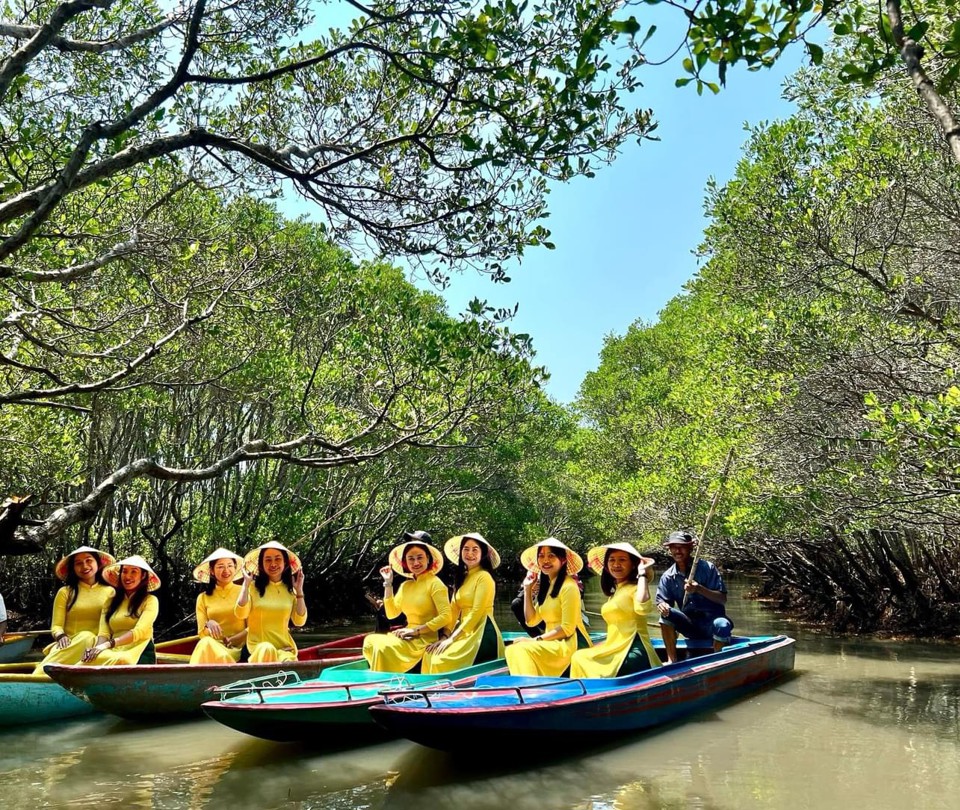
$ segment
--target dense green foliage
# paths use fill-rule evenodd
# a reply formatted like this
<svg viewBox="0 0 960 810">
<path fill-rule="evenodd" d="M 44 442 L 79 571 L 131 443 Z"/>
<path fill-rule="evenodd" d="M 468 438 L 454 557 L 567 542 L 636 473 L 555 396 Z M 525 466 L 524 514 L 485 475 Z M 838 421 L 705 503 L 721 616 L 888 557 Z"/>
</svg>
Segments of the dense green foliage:
<svg viewBox="0 0 960 810">
<path fill-rule="evenodd" d="M 948 150 L 931 126 L 917 126 L 918 103 L 893 89 L 871 99 L 820 74 L 807 74 L 789 88 L 800 108 L 794 118 L 755 129 L 733 180 L 708 192 L 709 226 L 702 249 L 706 263 L 685 294 L 670 302 L 655 324 L 636 323 L 625 336 L 608 339 L 599 368 L 584 380 L 578 405 L 591 428 L 587 451 L 579 457 L 584 488 L 601 479 L 607 513 L 603 532 L 653 540 L 676 523 L 700 526 L 727 448 L 736 447 L 738 457 L 707 552 L 764 570 L 767 590 L 815 618 L 850 628 L 885 628 L 898 631 L 952 633 L 960 610 L 960 507 L 956 370 L 960 357 L 956 211 L 960 209 L 960 183 Z"/>
<path fill-rule="evenodd" d="M 607 1 L 326 3 L 193 2 L 174 8 L 138 0 L 94 4 L 4 4 L 0 32 L 0 318 L 0 433 L 5 463 L 0 495 L 32 493 L 29 521 L 13 531 L 0 513 L 0 553 L 41 553 L 47 562 L 80 541 L 151 558 L 166 581 L 167 622 L 190 610 L 190 565 L 217 544 L 244 550 L 271 537 L 295 545 L 307 564 L 315 609 L 351 606 L 402 528 L 426 527 L 439 537 L 480 528 L 506 557 L 547 533 L 582 546 L 628 537 L 650 551 L 672 527 L 701 525 L 728 450 L 738 455 L 706 553 L 764 570 L 766 592 L 839 627 L 951 632 L 960 613 L 960 430 L 958 241 L 960 126 L 954 125 L 960 32 L 951 3 L 886 4 L 882 13 L 859 2 L 626 3 Z M 478 301 L 460 318 L 408 282 L 394 262 L 416 266 L 442 285 L 450 272 L 471 267 L 504 281 L 505 262 L 550 241 L 544 225 L 548 183 L 587 175 L 655 127 L 650 112 L 626 107 L 654 29 L 627 15 L 649 4 L 684 15 L 682 83 L 717 90 L 732 65 L 767 66 L 800 40 L 817 67 L 790 86 L 798 114 L 754 130 L 733 180 L 708 191 L 702 270 L 658 318 L 610 339 L 571 411 L 547 402 L 529 342 Z M 39 604 L 53 592 L 33 556 L 9 562 L 4 583 L 13 605 Z M 266 201 L 293 188 L 315 206 L 317 224 L 285 219 Z M 826 49 L 807 36 L 825 21 L 836 38 Z M 350 248 L 359 239 L 378 257 L 358 262 Z M 901 65 L 920 96 L 895 78 Z"/>
<path fill-rule="evenodd" d="M 191 563 L 223 542 L 244 549 L 271 536 L 297 544 L 317 578 L 351 571 L 354 589 L 402 528 L 427 522 L 441 534 L 467 528 L 446 504 L 515 471 L 528 444 L 553 430 L 526 339 L 510 334 L 480 302 L 460 319 L 447 314 L 436 296 L 415 290 L 392 265 L 401 259 L 442 283 L 450 271 L 471 267 L 503 280 L 503 262 L 547 241 L 546 182 L 593 174 L 625 141 L 644 137 L 653 125 L 646 110 L 627 110 L 620 96 L 634 89 L 641 60 L 611 2 L 472 3 L 465 0 L 352 3 L 199 0 L 174 6 L 143 0 L 98 3 L 2 3 L 0 66 L 0 434 L 4 450 L 3 495 L 31 493 L 28 522 L 0 530 L 0 553 L 42 553 L 47 561 L 83 539 L 123 554 L 138 550 L 154 561 L 176 595 Z M 294 190 L 315 206 L 317 225 L 286 221 L 262 201 Z M 13 604 L 33 603 L 50 585 L 26 575 L 36 559 L 15 564 Z M 345 250 L 359 240 L 375 259 L 358 265 Z M 502 519 L 522 536 L 528 520 Z"/>
</svg>

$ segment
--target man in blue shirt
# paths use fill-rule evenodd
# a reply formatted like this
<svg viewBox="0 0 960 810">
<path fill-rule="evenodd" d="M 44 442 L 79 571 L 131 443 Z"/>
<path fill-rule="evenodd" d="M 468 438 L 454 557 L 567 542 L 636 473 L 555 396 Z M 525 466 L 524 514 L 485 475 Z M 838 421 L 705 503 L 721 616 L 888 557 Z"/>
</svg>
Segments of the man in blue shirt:
<svg viewBox="0 0 960 810">
<path fill-rule="evenodd" d="M 718 650 L 730 642 L 733 624 L 725 613 L 727 591 L 721 575 L 713 564 L 699 559 L 691 576 L 692 555 L 696 540 L 690 531 L 675 531 L 670 534 L 664 543 L 675 562 L 662 575 L 659 581 L 656 598 L 663 641 L 669 663 L 676 662 L 677 632 L 691 639 L 714 639 L 714 649 Z"/>
</svg>

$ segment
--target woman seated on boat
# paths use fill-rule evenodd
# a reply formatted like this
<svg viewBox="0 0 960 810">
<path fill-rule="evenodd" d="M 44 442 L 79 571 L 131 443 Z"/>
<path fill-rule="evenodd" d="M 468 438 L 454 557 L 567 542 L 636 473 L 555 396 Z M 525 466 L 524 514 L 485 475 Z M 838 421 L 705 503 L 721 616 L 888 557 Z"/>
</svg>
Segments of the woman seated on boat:
<svg viewBox="0 0 960 810">
<path fill-rule="evenodd" d="M 403 612 L 407 617 L 407 625 L 384 634 L 370 634 L 364 639 L 363 654 L 371 670 L 402 673 L 418 670 L 427 647 L 437 641 L 439 629 L 446 627 L 450 619 L 451 611 L 447 589 L 436 575 L 444 564 L 440 551 L 429 544 L 431 536 L 423 530 L 402 535 L 406 541 L 392 549 L 389 555 L 389 564 L 380 570 L 384 583 L 384 606 L 388 617 L 392 618 Z M 394 573 L 407 577 L 394 594 Z"/>
<path fill-rule="evenodd" d="M 247 633 L 246 623 L 234 613 L 241 589 L 238 580 L 243 579 L 239 569 L 244 562 L 240 556 L 224 548 L 217 548 L 193 570 L 194 579 L 205 586 L 196 601 L 196 615 L 199 639 L 190 659 L 190 664 L 231 664 L 240 661 Z"/>
<path fill-rule="evenodd" d="M 142 556 L 135 555 L 105 567 L 103 573 L 105 580 L 115 589 L 115 593 L 102 612 L 97 639 L 92 639 L 91 634 L 78 633 L 74 640 L 85 637 L 94 642 L 84 650 L 80 663 L 91 665 L 129 665 L 146 662 L 152 655 L 153 627 L 159 611 L 159 601 L 151 593 L 161 587 L 160 579 Z"/>
<path fill-rule="evenodd" d="M 511 675 L 532 675 L 561 676 L 567 669 L 576 649 L 592 646 L 583 622 L 581 600 L 578 587 L 570 575 L 578 573 L 583 568 L 583 560 L 578 554 L 557 539 L 551 537 L 525 550 L 521 555 L 521 563 L 528 572 L 523 582 L 525 623 L 532 627 L 543 620 L 546 631 L 535 638 L 519 638 L 505 650 L 507 662 Z M 539 573 L 539 588 L 536 600 L 530 595 Z"/>
<path fill-rule="evenodd" d="M 304 595 L 304 574 L 299 557 L 278 542 L 271 541 L 246 554 L 242 568 L 243 582 L 235 607 L 235 617 L 247 623 L 247 647 L 251 663 L 292 661 L 296 659 L 298 650 L 289 630 L 290 623 L 298 627 L 304 626 L 307 618 L 307 610 Z"/>
<path fill-rule="evenodd" d="M 501 635 L 493 614 L 496 586 L 491 572 L 500 564 L 500 556 L 478 532 L 450 538 L 444 545 L 444 553 L 447 559 L 456 566 L 454 584 L 454 596 L 451 606 L 451 619 L 447 627 L 450 634 L 426 647 L 421 670 L 425 674 L 443 673 L 504 657 L 504 647 Z"/>
<path fill-rule="evenodd" d="M 588 566 L 601 576 L 600 589 L 609 597 L 602 609 L 602 615 L 607 624 L 607 637 L 603 642 L 589 649 L 579 650 L 571 658 L 570 677 L 610 678 L 642 671 L 661 664 L 650 641 L 648 620 L 656 618 L 657 612 L 650 594 L 653 560 L 642 556 L 630 543 L 613 543 L 593 548 L 587 553 Z"/>
<path fill-rule="evenodd" d="M 90 639 L 95 638 L 100 626 L 100 619 L 105 606 L 114 595 L 114 589 L 103 579 L 103 569 L 116 561 L 112 555 L 88 546 L 80 546 L 59 560 L 54 569 L 55 576 L 66 584 L 58 590 L 54 600 L 51 631 L 54 641 L 44 649 L 45 658 L 37 665 L 34 674 L 43 674 L 43 665 L 55 663 L 77 663 L 86 647 L 90 646 Z M 66 652 L 79 631 L 90 635 L 81 646 Z"/>
</svg>

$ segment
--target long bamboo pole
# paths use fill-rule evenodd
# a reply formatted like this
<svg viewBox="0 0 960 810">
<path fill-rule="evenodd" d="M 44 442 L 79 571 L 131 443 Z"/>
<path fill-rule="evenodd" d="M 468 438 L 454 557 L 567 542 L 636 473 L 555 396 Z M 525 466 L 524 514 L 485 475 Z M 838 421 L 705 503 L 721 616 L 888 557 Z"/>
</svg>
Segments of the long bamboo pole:
<svg viewBox="0 0 960 810">
<path fill-rule="evenodd" d="M 693 581 L 698 561 L 705 543 L 707 532 L 714 515 L 734 458 L 734 451 L 732 447 L 728 452 L 718 483 L 717 488 L 713 496 L 709 510 L 698 538 L 692 563 L 689 570 L 686 582 L 689 583 Z M 681 608 L 685 606 L 690 593 L 686 591 Z"/>
</svg>

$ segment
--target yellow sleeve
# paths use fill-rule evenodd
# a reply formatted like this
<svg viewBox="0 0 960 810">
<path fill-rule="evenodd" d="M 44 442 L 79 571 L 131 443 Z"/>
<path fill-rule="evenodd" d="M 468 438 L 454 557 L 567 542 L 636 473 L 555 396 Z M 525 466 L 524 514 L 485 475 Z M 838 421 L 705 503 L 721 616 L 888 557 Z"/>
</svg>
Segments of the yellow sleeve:
<svg viewBox="0 0 960 810">
<path fill-rule="evenodd" d="M 455 598 L 450 604 L 451 610 L 450 619 L 447 624 L 445 629 L 446 629 L 448 636 L 455 629 L 461 613 L 459 605 Z"/>
<path fill-rule="evenodd" d="M 439 578 L 433 577 L 430 586 L 430 595 L 437 613 L 435 617 L 425 624 L 432 631 L 437 631 L 447 625 L 450 619 L 451 613 L 450 603 L 447 588 Z"/>
<path fill-rule="evenodd" d="M 196 602 L 196 617 L 198 630 L 197 631 L 200 636 L 209 636 L 209 632 L 206 628 L 206 624 L 208 620 L 208 616 L 205 592 L 201 592 L 198 596 Z"/>
<path fill-rule="evenodd" d="M 402 602 L 401 591 L 406 581 L 405 579 L 395 591 L 392 596 L 384 598 L 383 604 L 386 615 L 389 619 L 393 619 L 399 616 L 402 612 Z"/>
<path fill-rule="evenodd" d="M 540 611 L 540 604 L 538 600 L 539 594 L 535 596 L 531 594 L 531 602 L 534 614 L 531 620 L 528 622 L 524 616 L 524 620 L 527 627 L 535 627 L 543 621 Z"/>
<path fill-rule="evenodd" d="M 52 616 L 51 627 L 51 633 L 55 638 L 64 633 L 64 629 L 66 621 L 66 607 L 69 596 L 69 588 L 65 586 L 59 589 L 55 597 Z"/>
<path fill-rule="evenodd" d="M 568 580 L 563 583 L 559 597 L 561 609 L 561 628 L 565 638 L 572 638 L 582 621 L 581 608 L 581 599 L 577 585 L 572 580 Z"/>
<path fill-rule="evenodd" d="M 296 612 L 297 599 L 294 595 L 294 602 L 291 611 L 291 621 L 294 626 L 299 627 L 303 626 L 306 622 L 307 618 L 307 610 L 301 615 Z"/>
<path fill-rule="evenodd" d="M 483 623 L 493 607 L 495 595 L 495 584 L 491 575 L 486 571 L 482 571 L 478 576 L 478 581 L 475 588 L 472 603 L 460 622 L 464 632 L 468 633 L 474 631 Z"/>
<path fill-rule="evenodd" d="M 111 597 L 104 602 L 101 614 L 100 625 L 98 631 L 98 638 L 110 639 L 112 636 L 111 630 L 107 621 L 107 614 L 113 597 Z"/>
<path fill-rule="evenodd" d="M 141 607 L 141 612 L 134 627 L 132 629 L 133 639 L 131 643 L 135 644 L 151 639 L 153 635 L 153 627 L 158 615 L 159 609 L 159 604 L 158 599 L 154 596 L 148 596 Z"/>
<path fill-rule="evenodd" d="M 245 621 L 249 618 L 252 608 L 252 604 L 256 587 L 251 583 L 247 592 L 247 602 L 243 605 L 239 605 L 239 594 L 238 597 L 238 601 L 234 609 L 234 614 L 239 618 Z"/>
<path fill-rule="evenodd" d="M 657 613 L 654 601 L 650 592 L 649 583 L 646 583 L 646 588 L 641 588 L 638 582 L 635 590 L 633 603 L 634 607 L 634 611 L 637 616 L 648 617 Z M 640 596 L 642 592 L 647 597 L 642 601 L 637 601 Z"/>
</svg>

